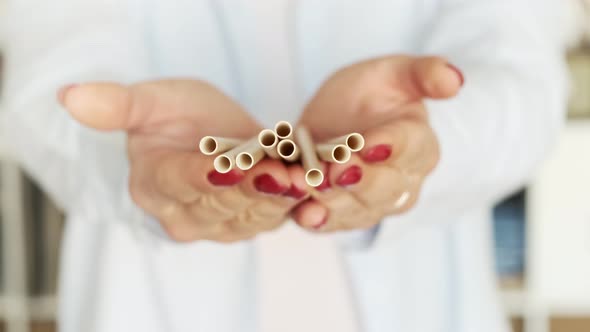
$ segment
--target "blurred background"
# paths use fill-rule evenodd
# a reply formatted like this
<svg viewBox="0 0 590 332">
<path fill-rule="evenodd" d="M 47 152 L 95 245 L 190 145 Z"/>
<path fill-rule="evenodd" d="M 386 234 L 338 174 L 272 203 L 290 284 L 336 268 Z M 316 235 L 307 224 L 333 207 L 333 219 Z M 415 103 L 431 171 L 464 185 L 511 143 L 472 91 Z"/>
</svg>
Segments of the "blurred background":
<svg viewBox="0 0 590 332">
<path fill-rule="evenodd" d="M 563 21 L 564 33 L 569 46 L 567 57 L 571 73 L 572 91 L 567 122 L 560 140 L 528 186 L 518 193 L 498 204 L 494 212 L 494 223 L 496 246 L 496 261 L 499 287 L 506 311 L 510 317 L 515 331 L 539 332 L 590 332 L 590 0 L 561 0 L 569 11 Z M 39 331 L 55 331 L 57 265 L 59 260 L 60 237 L 63 224 L 63 215 L 55 206 L 21 171 L 13 162 L 0 139 L 0 331 L 12 332 Z M 2 50 L 0 42 L 0 90 L 1 94 Z M 4 0 L 0 0 L 0 22 L 2 18 L 2 7 Z"/>
</svg>

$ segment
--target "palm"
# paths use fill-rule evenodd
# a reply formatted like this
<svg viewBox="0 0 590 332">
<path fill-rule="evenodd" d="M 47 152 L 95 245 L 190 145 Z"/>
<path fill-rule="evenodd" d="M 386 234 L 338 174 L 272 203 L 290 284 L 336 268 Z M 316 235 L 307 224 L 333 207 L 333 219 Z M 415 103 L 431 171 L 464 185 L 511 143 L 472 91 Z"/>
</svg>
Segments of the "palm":
<svg viewBox="0 0 590 332">
<path fill-rule="evenodd" d="M 136 116 L 142 119 L 137 126 L 132 126 L 129 131 L 130 153 L 142 153 L 155 150 L 194 150 L 199 139 L 206 135 L 226 136 L 244 138 L 254 135 L 259 128 L 255 121 L 237 104 L 213 87 L 200 81 L 181 80 L 152 82 L 140 84 L 133 87 L 134 103 L 132 107 L 143 113 Z"/>
</svg>

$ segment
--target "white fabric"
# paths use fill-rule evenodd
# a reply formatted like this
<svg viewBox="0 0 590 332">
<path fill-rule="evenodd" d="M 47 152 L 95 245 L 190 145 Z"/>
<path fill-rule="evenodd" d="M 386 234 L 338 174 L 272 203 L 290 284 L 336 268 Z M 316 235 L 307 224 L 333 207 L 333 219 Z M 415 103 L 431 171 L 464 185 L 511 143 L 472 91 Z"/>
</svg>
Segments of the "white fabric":
<svg viewBox="0 0 590 332">
<path fill-rule="evenodd" d="M 283 23 L 292 31 L 286 45 L 277 45 L 277 50 L 254 47 L 264 38 L 250 1 L 162 0 L 9 0 L 7 19 L 3 21 L 6 37 L 6 109 L 3 134 L 24 166 L 69 213 L 62 262 L 60 326 L 64 332 L 93 331 L 255 331 L 257 314 L 256 261 L 252 243 L 225 245 L 206 242 L 178 246 L 147 230 L 149 218 L 133 205 L 126 190 L 128 169 L 123 135 L 97 133 L 77 125 L 57 105 L 54 95 L 60 84 L 102 79 L 130 82 L 149 78 L 182 76 L 208 80 L 243 104 L 268 126 L 279 118 L 296 119 L 301 105 L 331 72 L 346 64 L 384 54 L 443 54 L 464 71 L 467 85 L 454 101 L 428 103 L 432 120 L 442 145 L 442 162 L 427 183 L 420 202 L 412 212 L 383 222 L 370 248 L 338 253 L 346 269 L 358 321 L 362 331 L 377 332 L 387 331 L 496 332 L 506 330 L 495 291 L 490 246 L 489 209 L 492 202 L 524 182 L 558 131 L 565 104 L 565 80 L 555 19 L 560 11 L 558 0 L 444 0 L 298 1 Z M 288 55 L 294 65 L 293 79 L 300 87 L 274 86 L 276 100 L 293 94 L 296 104 L 271 104 L 263 79 L 276 79 L 268 62 Z M 325 294 L 321 288 L 296 288 L 311 303 Z M 295 257 L 312 268 L 318 262 L 313 254 Z M 331 271 L 342 274 L 337 264 Z M 286 331 L 293 321 L 284 321 Z"/>
</svg>

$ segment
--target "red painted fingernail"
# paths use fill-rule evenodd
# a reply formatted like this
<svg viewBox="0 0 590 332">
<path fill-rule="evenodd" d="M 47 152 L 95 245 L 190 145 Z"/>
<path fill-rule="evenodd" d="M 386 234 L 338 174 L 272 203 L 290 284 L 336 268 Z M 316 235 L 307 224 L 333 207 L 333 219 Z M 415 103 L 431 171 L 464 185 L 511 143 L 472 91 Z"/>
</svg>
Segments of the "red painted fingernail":
<svg viewBox="0 0 590 332">
<path fill-rule="evenodd" d="M 298 188 L 293 184 L 292 184 L 290 188 L 282 195 L 286 196 L 291 197 L 298 200 L 302 198 L 307 195 L 306 191 L 304 191 Z"/>
<path fill-rule="evenodd" d="M 59 102 L 62 104 L 64 104 L 68 92 L 73 88 L 77 86 L 77 84 L 69 84 L 60 88 L 57 94 Z"/>
<path fill-rule="evenodd" d="M 256 189 L 261 192 L 269 194 L 280 194 L 286 192 L 289 188 L 281 184 L 269 174 L 263 174 L 258 176 L 254 180 L 254 184 Z"/>
<path fill-rule="evenodd" d="M 378 162 L 383 161 L 389 158 L 392 152 L 391 146 L 386 144 L 381 144 L 370 148 L 365 152 L 363 153 L 362 158 L 365 162 Z"/>
<path fill-rule="evenodd" d="M 320 185 L 316 187 L 316 191 L 317 190 L 321 192 L 328 190 L 331 186 L 328 179 L 328 175 L 326 173 L 324 176 L 324 180 Z"/>
<path fill-rule="evenodd" d="M 323 192 L 331 188 L 331 185 L 329 181 L 329 174 L 330 168 L 328 165 L 326 168 L 325 166 L 324 178 L 323 182 L 317 187 L 315 187 L 316 190 L 322 192 Z"/>
<path fill-rule="evenodd" d="M 312 226 L 312 227 L 314 230 L 318 230 L 322 228 L 322 227 L 326 225 L 328 219 L 328 215 L 327 215 L 317 224 Z"/>
<path fill-rule="evenodd" d="M 464 76 L 461 70 L 452 64 L 448 63 L 447 62 L 447 67 L 448 67 L 454 71 L 458 76 L 460 81 L 460 85 L 463 86 L 464 82 Z"/>
<path fill-rule="evenodd" d="M 350 167 L 343 172 L 338 178 L 336 182 L 339 186 L 347 186 L 352 185 L 357 183 L 361 180 L 362 176 L 362 169 L 358 166 L 355 165 Z"/>
<path fill-rule="evenodd" d="M 227 173 L 220 173 L 213 169 L 208 175 L 208 179 L 211 184 L 218 186 L 231 186 L 237 184 L 242 180 L 244 176 L 243 172 L 236 170 L 232 170 Z"/>
</svg>

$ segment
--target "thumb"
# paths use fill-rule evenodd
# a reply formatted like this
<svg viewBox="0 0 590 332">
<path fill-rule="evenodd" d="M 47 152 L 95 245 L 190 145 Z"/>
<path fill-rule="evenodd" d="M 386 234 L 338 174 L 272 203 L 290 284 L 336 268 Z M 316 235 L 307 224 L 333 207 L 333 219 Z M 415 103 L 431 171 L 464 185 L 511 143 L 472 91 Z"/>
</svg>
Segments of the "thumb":
<svg viewBox="0 0 590 332">
<path fill-rule="evenodd" d="M 64 86 L 58 93 L 58 100 L 77 121 L 89 127 L 101 130 L 124 130 L 132 128 L 145 120 L 149 112 L 138 112 L 137 101 L 129 87 L 115 83 L 88 83 L 83 84 Z"/>
<path fill-rule="evenodd" d="M 400 62 L 394 59 L 393 69 L 390 78 L 390 84 L 402 90 L 401 92 L 406 94 L 408 100 L 419 100 L 424 98 L 441 99 L 445 99 L 455 96 L 459 91 L 464 83 L 464 77 L 461 71 L 455 66 L 451 64 L 441 57 L 407 57 L 405 60 Z"/>
</svg>

